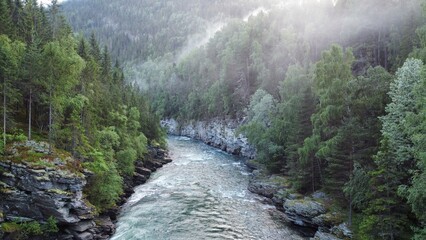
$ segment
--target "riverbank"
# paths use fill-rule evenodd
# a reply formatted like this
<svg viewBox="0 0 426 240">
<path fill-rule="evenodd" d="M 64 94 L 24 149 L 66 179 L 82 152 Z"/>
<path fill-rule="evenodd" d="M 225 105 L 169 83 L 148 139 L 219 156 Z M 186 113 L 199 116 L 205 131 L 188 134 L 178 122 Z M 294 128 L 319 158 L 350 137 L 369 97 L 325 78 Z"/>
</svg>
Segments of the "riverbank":
<svg viewBox="0 0 426 240">
<path fill-rule="evenodd" d="M 168 156 L 166 151 L 158 148 L 150 148 L 145 159 L 136 161 L 134 176 L 123 179 L 123 194 L 118 202 L 116 207 L 99 215 L 96 211 L 95 207 L 86 200 L 84 190 L 93 175 L 90 171 L 84 169 L 79 162 L 69 156 L 66 152 L 56 151 L 47 158 L 40 160 L 35 156 L 48 155 L 48 144 L 41 142 L 28 141 L 23 143 L 16 143 L 9 150 L 9 158 L 0 160 L 0 239 L 74 239 L 78 240 L 109 239 L 114 233 L 116 228 L 115 224 L 120 211 L 120 205 L 124 204 L 131 195 L 135 186 L 145 183 L 152 173 L 166 164 L 172 161 Z"/>
<path fill-rule="evenodd" d="M 249 191 L 263 196 L 269 200 L 265 201 L 274 205 L 279 211 L 283 213 L 282 217 L 287 224 L 293 227 L 303 235 L 313 240 L 329 240 L 352 239 L 352 233 L 345 221 L 345 216 L 340 210 L 334 209 L 333 201 L 323 192 L 318 191 L 309 195 L 303 195 L 292 191 L 288 180 L 283 176 L 267 174 L 265 170 L 254 170 L 250 179 L 248 187 Z"/>
<path fill-rule="evenodd" d="M 153 172 L 167 164 L 173 161 L 168 156 L 167 150 L 163 150 L 165 149 L 150 147 L 149 152 L 144 160 L 137 160 L 135 163 L 135 174 L 131 177 L 127 177 L 123 179 L 123 188 L 124 194 L 120 198 L 118 202 L 116 207 L 101 215 L 97 219 L 98 227 L 100 229 L 100 233 L 102 237 L 96 236 L 92 239 L 108 239 L 115 233 L 117 220 L 120 213 L 121 207 L 124 205 L 134 192 L 134 188 L 143 184 L 148 180 Z"/>
</svg>

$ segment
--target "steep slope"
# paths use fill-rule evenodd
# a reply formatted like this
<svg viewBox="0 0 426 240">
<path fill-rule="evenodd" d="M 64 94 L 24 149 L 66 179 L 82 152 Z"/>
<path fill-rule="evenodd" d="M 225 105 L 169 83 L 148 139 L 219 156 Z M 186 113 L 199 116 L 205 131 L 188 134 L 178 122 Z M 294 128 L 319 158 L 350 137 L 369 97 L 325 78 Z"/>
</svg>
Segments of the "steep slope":
<svg viewBox="0 0 426 240">
<path fill-rule="evenodd" d="M 164 0 L 158 1 L 152 0 L 144 1 L 132 0 L 128 1 L 116 0 L 106 2 L 101 0 L 72 0 L 64 3 L 63 8 L 75 31 L 83 33 L 87 36 L 93 32 L 99 37 L 100 41 L 110 48 L 114 47 L 112 54 L 127 62 L 143 62 L 150 58 L 162 57 L 166 54 L 172 54 L 175 58 L 186 45 L 191 44 L 196 34 L 207 35 L 214 29 L 233 18 L 243 19 L 249 12 L 261 7 L 269 8 L 274 0 L 263 1 L 257 0 L 242 1 L 244 0 L 231 1 L 219 0 L 214 1 L 202 0 L 188 0 L 181 2 Z"/>
</svg>

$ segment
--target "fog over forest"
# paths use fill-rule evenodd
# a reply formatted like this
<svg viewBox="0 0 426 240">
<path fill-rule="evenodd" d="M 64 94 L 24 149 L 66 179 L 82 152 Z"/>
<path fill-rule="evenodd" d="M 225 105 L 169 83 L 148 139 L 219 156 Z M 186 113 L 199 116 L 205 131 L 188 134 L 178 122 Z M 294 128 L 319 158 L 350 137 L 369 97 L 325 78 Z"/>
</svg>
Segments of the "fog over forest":
<svg viewBox="0 0 426 240">
<path fill-rule="evenodd" d="M 421 93 L 414 90 L 425 86 L 416 81 L 421 63 L 410 58 L 424 59 L 425 20 L 420 0 L 396 1 L 382 0 L 294 1 L 188 1 L 183 2 L 163 1 L 129 2 L 131 9 L 119 0 L 104 4 L 91 0 L 92 7 L 102 7 L 102 15 L 93 14 L 82 21 L 79 17 L 85 14 L 80 1 L 72 1 L 64 7 L 74 28 L 88 36 L 93 32 L 111 51 L 112 56 L 122 61 L 128 79 L 145 93 L 156 112 L 163 119 L 175 119 L 184 126 L 186 122 L 226 119 L 243 120 L 239 129 L 257 149 L 255 161 L 265 167 L 268 172 L 288 177 L 294 190 L 307 195 L 320 189 L 340 200 L 335 203 L 349 214 L 344 216 L 352 224 L 357 239 L 405 239 L 409 236 L 423 237 L 425 216 L 416 204 L 424 200 L 419 192 L 424 158 L 411 153 L 400 155 L 408 145 L 420 151 L 424 150 L 409 130 L 416 125 L 399 125 L 399 121 L 413 122 L 412 116 L 422 111 Z M 410 81 L 412 92 L 411 106 L 399 101 L 399 83 Z M 406 106 L 409 115 L 400 115 L 396 106 Z M 418 218 L 414 221 L 410 220 L 410 212 Z M 402 196 L 399 192 L 402 188 L 407 190 Z M 405 136 L 397 135 L 408 130 Z"/>
<path fill-rule="evenodd" d="M 96 238 L 94 228 L 108 230 L 107 237 L 112 235 L 113 218 L 117 217 L 119 207 L 132 193 L 133 187 L 146 182 L 152 171 L 171 161 L 166 155 L 167 133 L 193 137 L 230 153 L 247 157 L 244 162 L 253 172 L 245 172 L 242 178 L 221 179 L 232 189 L 231 179 L 248 181 L 247 189 L 238 187 L 244 194 L 250 191 L 268 198 L 265 202 L 275 204 L 278 218 L 285 218 L 289 227 L 295 227 L 307 236 L 316 239 L 426 239 L 426 0 L 120 0 L 66 0 L 62 1 L 0 0 L 0 89 L 2 128 L 0 170 L 0 238 L 16 235 L 24 238 L 61 234 Z M 53 197 L 75 200 L 76 204 L 57 204 L 46 212 L 34 202 Z M 50 173 L 73 178 L 71 185 L 54 189 L 33 186 L 55 186 Z M 105 222 L 96 220 L 98 212 L 109 227 L 96 226 Z M 267 234 L 269 229 L 260 227 L 257 231 Z M 14 221 L 22 217 L 29 220 L 24 223 Z M 189 139 L 177 137 L 175 144 Z M 234 227 L 223 227 L 223 235 Z M 190 145 L 193 151 L 199 153 L 197 145 Z M 22 183 L 15 179 L 34 179 Z M 234 212 L 236 220 L 243 210 Z M 157 202 L 152 200 L 154 213 Z M 85 209 L 70 209 L 76 205 Z M 207 180 L 206 186 L 215 185 Z M 212 160 L 211 169 L 217 167 Z"/>
</svg>

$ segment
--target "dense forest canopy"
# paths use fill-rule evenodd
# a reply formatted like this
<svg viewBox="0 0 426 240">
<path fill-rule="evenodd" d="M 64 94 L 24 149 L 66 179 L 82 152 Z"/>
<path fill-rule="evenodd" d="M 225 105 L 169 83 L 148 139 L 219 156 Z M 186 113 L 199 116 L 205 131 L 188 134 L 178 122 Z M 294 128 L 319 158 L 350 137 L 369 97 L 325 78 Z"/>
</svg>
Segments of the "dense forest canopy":
<svg viewBox="0 0 426 240">
<path fill-rule="evenodd" d="M 148 145 L 165 145 L 163 133 L 159 125 L 159 119 L 153 114 L 146 98 L 133 86 L 126 82 L 122 68 L 117 60 L 114 64 L 109 49 L 99 44 L 93 35 L 88 39 L 73 34 L 70 27 L 61 12 L 59 3 L 55 0 L 46 8 L 42 6 L 35 0 L 20 1 L 0 0 L 0 69 L 1 93 L 2 137 L 0 141 L 0 152 L 3 156 L 2 161 L 12 158 L 15 141 L 31 140 L 48 142 L 49 152 L 47 157 L 34 152 L 25 153 L 26 158 L 15 161 L 32 161 L 42 166 L 51 166 L 50 158 L 69 156 L 72 161 L 68 166 L 75 171 L 91 170 L 93 175 L 85 191 L 89 200 L 96 206 L 98 212 L 102 212 L 115 205 L 122 191 L 123 178 L 133 176 L 134 162 L 138 159 L 142 159 L 147 152 Z"/>
</svg>

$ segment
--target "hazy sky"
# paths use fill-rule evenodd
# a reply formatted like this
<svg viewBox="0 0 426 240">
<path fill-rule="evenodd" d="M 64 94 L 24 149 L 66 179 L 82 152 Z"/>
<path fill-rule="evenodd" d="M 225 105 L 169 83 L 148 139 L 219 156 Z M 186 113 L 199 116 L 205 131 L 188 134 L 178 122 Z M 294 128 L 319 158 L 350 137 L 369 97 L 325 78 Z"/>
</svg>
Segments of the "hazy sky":
<svg viewBox="0 0 426 240">
<path fill-rule="evenodd" d="M 50 4 L 51 2 L 51 0 L 39 0 L 39 3 L 44 4 Z M 58 0 L 58 3 L 60 3 L 66 0 Z"/>
</svg>

